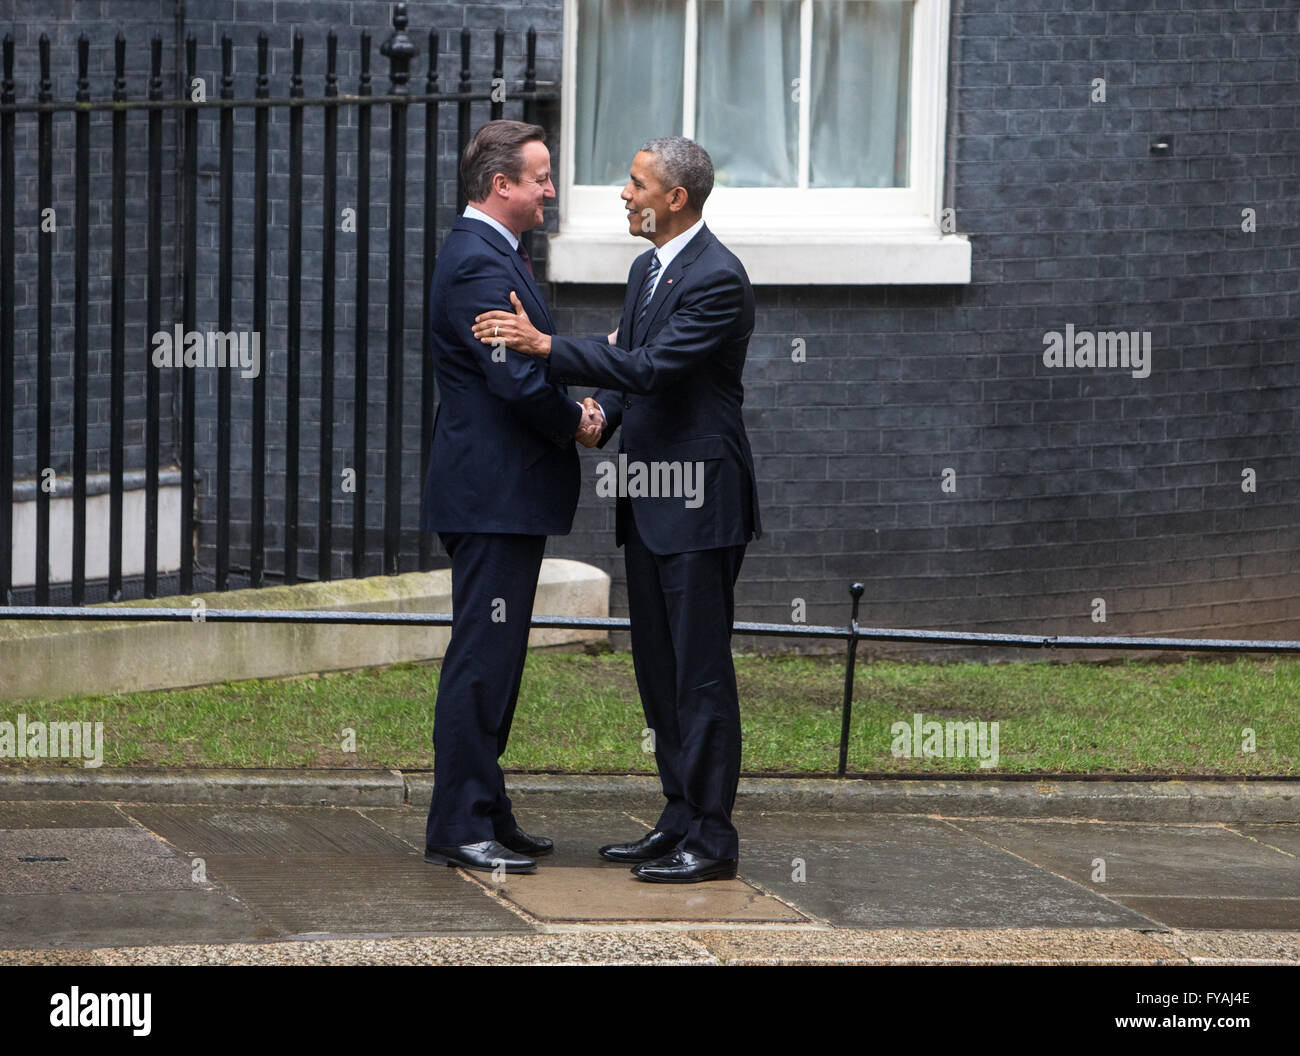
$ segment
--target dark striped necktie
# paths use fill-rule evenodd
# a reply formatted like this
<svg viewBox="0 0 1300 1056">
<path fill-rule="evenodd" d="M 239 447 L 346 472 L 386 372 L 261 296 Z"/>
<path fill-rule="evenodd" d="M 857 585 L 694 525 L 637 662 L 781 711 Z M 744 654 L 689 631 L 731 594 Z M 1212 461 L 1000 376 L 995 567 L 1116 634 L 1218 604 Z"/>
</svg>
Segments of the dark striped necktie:
<svg viewBox="0 0 1300 1056">
<path fill-rule="evenodd" d="M 518 244 L 516 251 L 530 277 L 535 278 L 530 255 L 521 240 Z"/>
<path fill-rule="evenodd" d="M 636 319 L 636 326 L 639 331 L 643 325 L 648 308 L 653 298 L 655 290 L 655 281 L 660 269 L 660 262 L 656 252 L 652 256 L 650 266 L 644 278 L 639 301 L 638 313 Z"/>
</svg>

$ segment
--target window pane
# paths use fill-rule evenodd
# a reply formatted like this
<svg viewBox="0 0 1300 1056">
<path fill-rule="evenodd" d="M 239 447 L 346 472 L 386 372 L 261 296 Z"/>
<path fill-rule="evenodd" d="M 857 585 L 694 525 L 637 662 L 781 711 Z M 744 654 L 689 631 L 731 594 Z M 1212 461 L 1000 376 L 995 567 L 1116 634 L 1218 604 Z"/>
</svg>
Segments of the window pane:
<svg viewBox="0 0 1300 1056">
<path fill-rule="evenodd" d="M 624 184 L 637 147 L 652 137 L 681 134 L 683 109 L 685 0 L 580 0 L 578 5 L 575 164 L 576 184 Z"/>
<path fill-rule="evenodd" d="M 810 184 L 815 187 L 906 187 L 908 180 L 909 93 L 911 30 L 914 4 L 909 0 L 813 0 L 812 114 Z"/>
<path fill-rule="evenodd" d="M 696 139 L 708 150 L 715 164 L 715 180 L 720 187 L 793 187 L 798 183 L 798 104 L 794 99 L 793 81 L 799 76 L 799 3 L 787 0 L 699 0 Z"/>
</svg>

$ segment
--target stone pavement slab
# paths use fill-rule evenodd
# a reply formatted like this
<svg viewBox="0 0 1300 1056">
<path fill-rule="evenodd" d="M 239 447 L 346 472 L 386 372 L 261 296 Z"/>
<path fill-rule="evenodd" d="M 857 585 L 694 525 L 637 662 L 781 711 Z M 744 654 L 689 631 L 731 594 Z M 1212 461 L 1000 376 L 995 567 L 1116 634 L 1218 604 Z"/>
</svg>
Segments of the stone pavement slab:
<svg viewBox="0 0 1300 1056">
<path fill-rule="evenodd" d="M 169 846 L 141 829 L 112 828 L 98 829 L 77 828 L 0 830 L 0 890 L 9 895 L 59 891 L 137 891 L 192 888 L 190 865 Z"/>
<path fill-rule="evenodd" d="M 1169 926 L 1197 928 L 1300 928 L 1300 859 L 1262 841 L 1248 838 L 1221 825 L 1192 824 L 1172 826 L 1107 822 L 977 821 L 958 819 L 952 824 L 1047 870 L 1067 878 Z M 1284 832 L 1272 836 L 1285 842 L 1295 838 Z"/>
<path fill-rule="evenodd" d="M 1234 825 L 1228 827 L 1249 839 L 1257 840 L 1262 843 L 1300 859 L 1300 824 L 1261 824 L 1259 825 Z"/>
<path fill-rule="evenodd" d="M 132 828 L 132 822 L 115 804 L 78 802 L 36 802 L 0 802 L 0 830 L 79 828 L 83 829 Z"/>
<path fill-rule="evenodd" d="M 597 852 L 601 845 L 638 839 L 650 829 L 624 810 L 572 808 L 566 810 L 550 807 L 543 809 L 516 809 L 517 820 L 527 832 L 552 838 L 556 844 L 554 852 L 538 860 L 545 868 L 560 865 L 587 866 L 600 861 Z M 362 808 L 360 814 L 422 853 L 424 848 L 427 804 L 401 808 Z"/>
<path fill-rule="evenodd" d="M 638 798 L 626 803 L 550 787 L 514 797 L 523 827 L 558 843 L 533 876 L 511 876 L 499 887 L 487 875 L 426 864 L 422 857 L 426 801 L 400 806 L 255 805 L 250 803 L 0 802 L 0 963 L 309 963 L 1300 963 L 1300 825 L 1275 822 L 1113 822 L 762 808 L 798 802 L 775 794 L 749 799 L 736 816 L 741 835 L 740 880 L 699 885 L 651 885 L 633 879 L 625 866 L 599 861 L 598 846 L 637 838 L 657 816 Z M 1106 860 L 1107 881 L 1093 882 L 1095 858 Z"/>
<path fill-rule="evenodd" d="M 240 807 L 133 805 L 124 809 L 126 814 L 188 854 L 211 855 L 289 855 L 298 854 L 405 853 L 412 848 L 355 810 L 324 807 L 283 807 L 275 809 Z"/>
<path fill-rule="evenodd" d="M 428 865 L 421 856 L 407 850 L 401 854 L 215 855 L 206 860 L 209 876 L 240 898 L 277 935 L 383 935 L 449 932 L 502 932 L 528 930 L 528 924 L 484 894 L 456 870 Z"/>
<path fill-rule="evenodd" d="M 272 934 L 248 909 L 226 893 L 213 888 L 192 885 L 189 890 L 11 895 L 0 893 L 0 946 L 42 948 L 75 946 L 90 947 L 148 943 L 226 942 L 264 938 Z"/>
<path fill-rule="evenodd" d="M 500 884 L 484 879 L 495 893 L 533 918 L 547 922 L 692 922 L 797 923 L 807 921 L 807 917 L 740 879 L 685 885 L 671 885 L 642 882 L 631 875 L 628 866 L 608 862 L 602 866 L 579 867 L 562 865 L 539 869 L 536 874 L 508 876 Z"/>
<path fill-rule="evenodd" d="M 963 832 L 941 819 L 893 815 L 737 813 L 735 822 L 742 833 L 741 873 L 764 889 L 838 927 L 906 928 L 1009 927 L 1160 927 L 1155 921 Z"/>
</svg>

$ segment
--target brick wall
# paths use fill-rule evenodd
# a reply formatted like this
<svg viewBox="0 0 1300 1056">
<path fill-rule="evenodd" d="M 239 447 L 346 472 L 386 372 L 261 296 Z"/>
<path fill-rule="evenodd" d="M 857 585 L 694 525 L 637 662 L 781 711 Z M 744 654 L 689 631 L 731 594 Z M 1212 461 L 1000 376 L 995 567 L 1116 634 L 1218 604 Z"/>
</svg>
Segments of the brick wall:
<svg viewBox="0 0 1300 1056">
<path fill-rule="evenodd" d="M 739 618 L 789 621 L 794 598 L 805 599 L 809 623 L 844 622 L 851 580 L 866 583 L 865 624 L 1084 633 L 1157 633 L 1300 638 L 1300 469 L 1296 449 L 1300 256 L 1300 8 L 1286 0 L 954 0 L 946 199 L 973 248 L 973 283 L 959 287 L 760 287 L 758 323 L 746 372 L 746 416 L 758 465 L 765 536 L 750 547 L 738 590 Z M 387 34 L 387 3 L 188 3 L 186 27 L 200 38 L 200 65 L 218 69 L 217 36 L 236 17 L 237 72 L 246 77 L 258 26 L 268 28 L 283 80 L 291 27 L 304 29 L 308 71 L 322 70 L 325 28 L 338 28 L 343 83 L 355 83 L 355 33 L 369 25 L 377 47 Z M 476 53 L 489 54 L 491 28 L 503 23 L 517 40 L 530 23 L 541 31 L 540 77 L 559 77 L 560 2 L 521 4 L 411 4 L 411 31 L 476 29 Z M 1149 331 L 1152 345 L 1151 373 L 1045 366 L 1043 335 L 1072 326 L 1077 331 Z M 614 611 L 626 611 L 609 503 L 594 496 L 595 464 L 605 454 L 584 452 L 585 494 L 572 535 L 553 540 L 547 552 L 592 561 L 616 574 Z M 554 286 L 551 299 L 562 331 L 607 332 L 621 305 L 621 286 Z M 419 282 L 407 286 L 406 522 L 418 501 Z M 341 237 L 335 467 L 350 460 L 350 252 Z M 382 422 L 385 280 L 382 230 L 372 241 L 372 423 Z M 311 350 L 319 303 L 319 215 L 308 209 L 303 343 Z M 375 122 L 375 226 L 387 223 L 386 125 Z M 79 4 L 58 7 L 72 26 L 107 41 L 117 22 L 87 20 Z M 375 540 L 382 483 L 382 434 L 376 429 L 370 465 Z M 340 497 L 335 574 L 346 574 L 347 511 Z M 315 421 L 304 416 L 302 472 L 314 474 Z M 454 119 L 443 110 L 442 171 L 454 166 Z M 412 202 L 419 202 L 423 144 L 412 136 Z M 287 154 L 278 140 L 272 193 L 286 185 Z M 303 549 L 314 546 L 315 506 L 303 504 Z M 443 32 L 443 78 L 455 73 L 456 42 Z M 236 500 L 235 546 L 247 541 L 247 520 Z M 444 225 L 455 207 L 449 179 L 440 199 Z M 319 132 L 308 128 L 309 174 L 319 152 Z M 791 362 L 792 339 L 807 342 L 807 362 Z M 173 39 L 170 6 L 157 15 L 164 37 Z M 1152 143 L 1172 135 L 1172 153 L 1153 155 Z M 1092 101 L 1094 78 L 1106 80 L 1106 102 Z M 1091 620 L 1095 598 L 1106 601 L 1107 622 Z M 1242 209 L 1254 209 L 1256 231 L 1242 231 Z M 1255 491 L 1242 491 L 1242 470 L 1255 471 Z M 418 246 L 417 216 L 409 217 L 408 242 Z M 306 201 L 319 194 L 319 177 L 307 179 Z M 270 520 L 281 511 L 272 475 Z M 210 480 L 204 481 L 204 516 L 211 518 Z M 955 491 L 940 488 L 946 469 L 955 473 Z M 284 312 L 274 304 L 271 348 Z M 248 456 L 237 433 L 236 467 Z M 375 55 L 376 85 L 388 67 Z M 210 454 L 211 422 L 199 433 Z"/>
</svg>

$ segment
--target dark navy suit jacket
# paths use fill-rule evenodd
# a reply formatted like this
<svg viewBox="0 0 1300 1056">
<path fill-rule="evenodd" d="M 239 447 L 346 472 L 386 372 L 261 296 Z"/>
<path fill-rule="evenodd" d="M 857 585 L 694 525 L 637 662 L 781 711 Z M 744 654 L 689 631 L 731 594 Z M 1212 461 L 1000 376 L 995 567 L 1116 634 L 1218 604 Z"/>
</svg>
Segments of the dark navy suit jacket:
<svg viewBox="0 0 1300 1056">
<path fill-rule="evenodd" d="M 641 328 L 634 330 L 639 296 L 653 250 L 639 256 L 630 270 L 617 347 L 605 340 L 553 337 L 548 366 L 552 379 L 605 387 L 595 395 L 607 417 L 602 446 L 621 423 L 620 451 L 630 462 L 700 462 L 704 469 L 702 505 L 689 509 L 681 497 L 634 497 L 618 500 L 617 543 L 624 543 L 629 504 L 639 533 L 652 553 L 669 554 L 740 545 L 761 532 L 753 458 L 742 417 L 742 373 L 755 319 L 754 295 L 742 263 L 704 226 L 663 271 Z"/>
<path fill-rule="evenodd" d="M 574 439 L 582 411 L 561 385 L 550 382 L 544 362 L 507 348 L 501 361 L 493 360 L 494 346 L 484 344 L 471 333 L 475 316 L 491 309 L 513 310 L 508 293 L 515 290 L 534 326 L 549 334 L 554 328 L 547 306 L 519 256 L 500 233 L 482 221 L 460 217 L 447 236 L 435 264 L 431 294 L 431 345 L 439 399 L 422 507 L 422 531 L 547 535 L 570 532 L 579 492 L 580 472 Z"/>
</svg>

